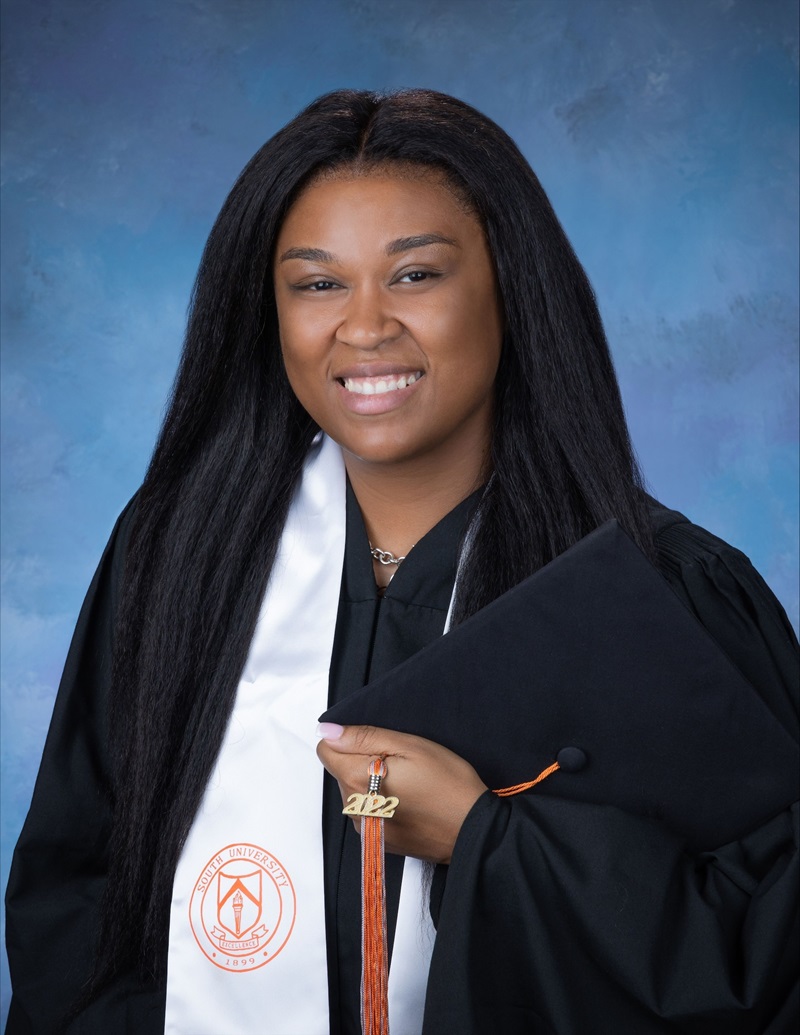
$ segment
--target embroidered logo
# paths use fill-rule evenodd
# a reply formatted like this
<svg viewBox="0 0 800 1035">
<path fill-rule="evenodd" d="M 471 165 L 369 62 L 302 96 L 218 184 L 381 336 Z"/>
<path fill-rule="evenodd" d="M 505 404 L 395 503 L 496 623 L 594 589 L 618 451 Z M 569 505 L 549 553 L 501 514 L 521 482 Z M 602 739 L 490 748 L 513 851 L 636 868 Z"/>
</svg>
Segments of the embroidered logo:
<svg viewBox="0 0 800 1035">
<path fill-rule="evenodd" d="M 293 930 L 296 912 L 296 897 L 291 880 L 280 862 L 262 847 L 248 843 L 235 843 L 227 846 L 209 860 L 195 884 L 190 901 L 190 923 L 196 941 L 207 958 L 223 970 L 237 972 L 254 970 L 273 960 L 286 944 Z"/>
</svg>

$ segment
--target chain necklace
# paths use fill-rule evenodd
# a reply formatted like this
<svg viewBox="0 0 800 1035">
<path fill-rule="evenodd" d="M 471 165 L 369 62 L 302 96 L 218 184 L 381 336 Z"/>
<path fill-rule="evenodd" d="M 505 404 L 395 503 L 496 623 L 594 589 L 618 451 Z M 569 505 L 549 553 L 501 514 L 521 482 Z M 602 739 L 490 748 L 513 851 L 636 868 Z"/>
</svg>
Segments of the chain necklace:
<svg viewBox="0 0 800 1035">
<path fill-rule="evenodd" d="M 393 565 L 398 566 L 406 559 L 406 555 L 398 557 L 389 551 L 382 550 L 375 547 L 370 543 L 370 552 L 372 557 L 382 565 L 387 566 Z"/>
</svg>

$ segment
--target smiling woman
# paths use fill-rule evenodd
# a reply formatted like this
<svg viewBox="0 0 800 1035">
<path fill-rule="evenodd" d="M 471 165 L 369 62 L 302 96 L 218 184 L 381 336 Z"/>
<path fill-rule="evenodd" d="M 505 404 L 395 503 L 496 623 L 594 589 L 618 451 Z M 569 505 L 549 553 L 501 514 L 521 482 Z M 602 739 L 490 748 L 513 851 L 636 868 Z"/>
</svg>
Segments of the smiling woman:
<svg viewBox="0 0 800 1035">
<path fill-rule="evenodd" d="M 384 1032 L 385 1010 L 361 1012 L 360 843 L 341 801 L 365 802 L 368 770 L 400 804 L 384 831 L 389 1012 L 396 1032 L 467 1033 L 786 1032 L 797 1018 L 791 948 L 797 907 L 797 852 L 792 761 L 797 755 L 797 645 L 781 608 L 743 555 L 646 495 L 632 452 L 610 355 L 591 288 L 534 173 L 506 133 L 471 107 L 434 91 L 337 92 L 319 99 L 264 145 L 242 173 L 218 217 L 202 258 L 175 392 L 144 485 L 120 519 L 84 605 L 64 675 L 30 812 L 16 851 L 8 891 L 7 935 L 14 993 L 7 1031 L 201 1035 Z M 314 725 L 327 707 L 388 700 L 380 726 Z M 509 744 L 523 734 L 524 769 L 499 783 Z M 720 809 L 704 803 L 715 776 L 696 767 L 698 754 L 723 773 Z M 412 718 L 393 725 L 391 707 L 412 701 Z M 567 571 L 572 592 L 550 592 Z M 601 633 L 615 620 L 618 640 Z"/>
<path fill-rule="evenodd" d="M 309 185 L 294 204 L 278 234 L 275 285 L 282 353 L 288 379 L 297 398 L 321 429 L 342 446 L 346 469 L 360 502 L 371 542 L 389 542 L 397 555 L 405 554 L 442 517 L 485 482 L 489 472 L 495 378 L 501 350 L 502 321 L 493 266 L 485 235 L 476 215 L 459 204 L 441 176 L 386 167 L 357 175 L 345 169 Z M 409 490 L 417 505 L 404 507 Z"/>
</svg>

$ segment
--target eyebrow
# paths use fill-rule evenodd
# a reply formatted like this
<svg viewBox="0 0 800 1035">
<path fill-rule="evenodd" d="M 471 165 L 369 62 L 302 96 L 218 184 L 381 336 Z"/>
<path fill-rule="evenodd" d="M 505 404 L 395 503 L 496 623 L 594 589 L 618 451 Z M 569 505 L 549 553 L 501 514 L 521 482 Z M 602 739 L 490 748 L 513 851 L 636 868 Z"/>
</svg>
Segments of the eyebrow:
<svg viewBox="0 0 800 1035">
<path fill-rule="evenodd" d="M 386 251 L 387 255 L 392 256 L 412 249 L 426 246 L 432 244 L 445 244 L 458 248 L 457 241 L 436 233 L 427 233 L 398 239 L 392 242 L 387 246 Z"/>
<path fill-rule="evenodd" d="M 300 259 L 310 261 L 334 263 L 336 260 L 333 254 L 324 250 L 316 248 L 312 248 L 295 247 L 289 249 L 280 256 L 280 262 L 296 259 Z"/>
<path fill-rule="evenodd" d="M 386 255 L 393 256 L 417 248 L 423 247 L 433 244 L 443 244 L 455 247 L 459 247 L 456 241 L 436 233 L 428 233 L 396 239 L 386 246 Z M 296 259 L 325 263 L 337 263 L 337 258 L 333 253 L 317 248 L 295 247 L 287 250 L 280 257 L 280 262 Z"/>
</svg>

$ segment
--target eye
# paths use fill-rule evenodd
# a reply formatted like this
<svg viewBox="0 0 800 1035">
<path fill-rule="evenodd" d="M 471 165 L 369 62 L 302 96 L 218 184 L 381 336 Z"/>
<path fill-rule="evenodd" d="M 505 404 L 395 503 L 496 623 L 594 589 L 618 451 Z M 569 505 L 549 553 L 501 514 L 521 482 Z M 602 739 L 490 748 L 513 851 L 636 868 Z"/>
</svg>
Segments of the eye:
<svg viewBox="0 0 800 1035">
<path fill-rule="evenodd" d="M 403 274 L 398 278 L 398 282 L 416 283 L 420 283 L 439 275 L 431 271 L 421 270 L 412 270 Z"/>
<path fill-rule="evenodd" d="M 335 282 L 328 280 L 321 279 L 305 284 L 299 285 L 297 289 L 301 291 L 320 292 L 328 291 L 338 286 Z"/>
</svg>

